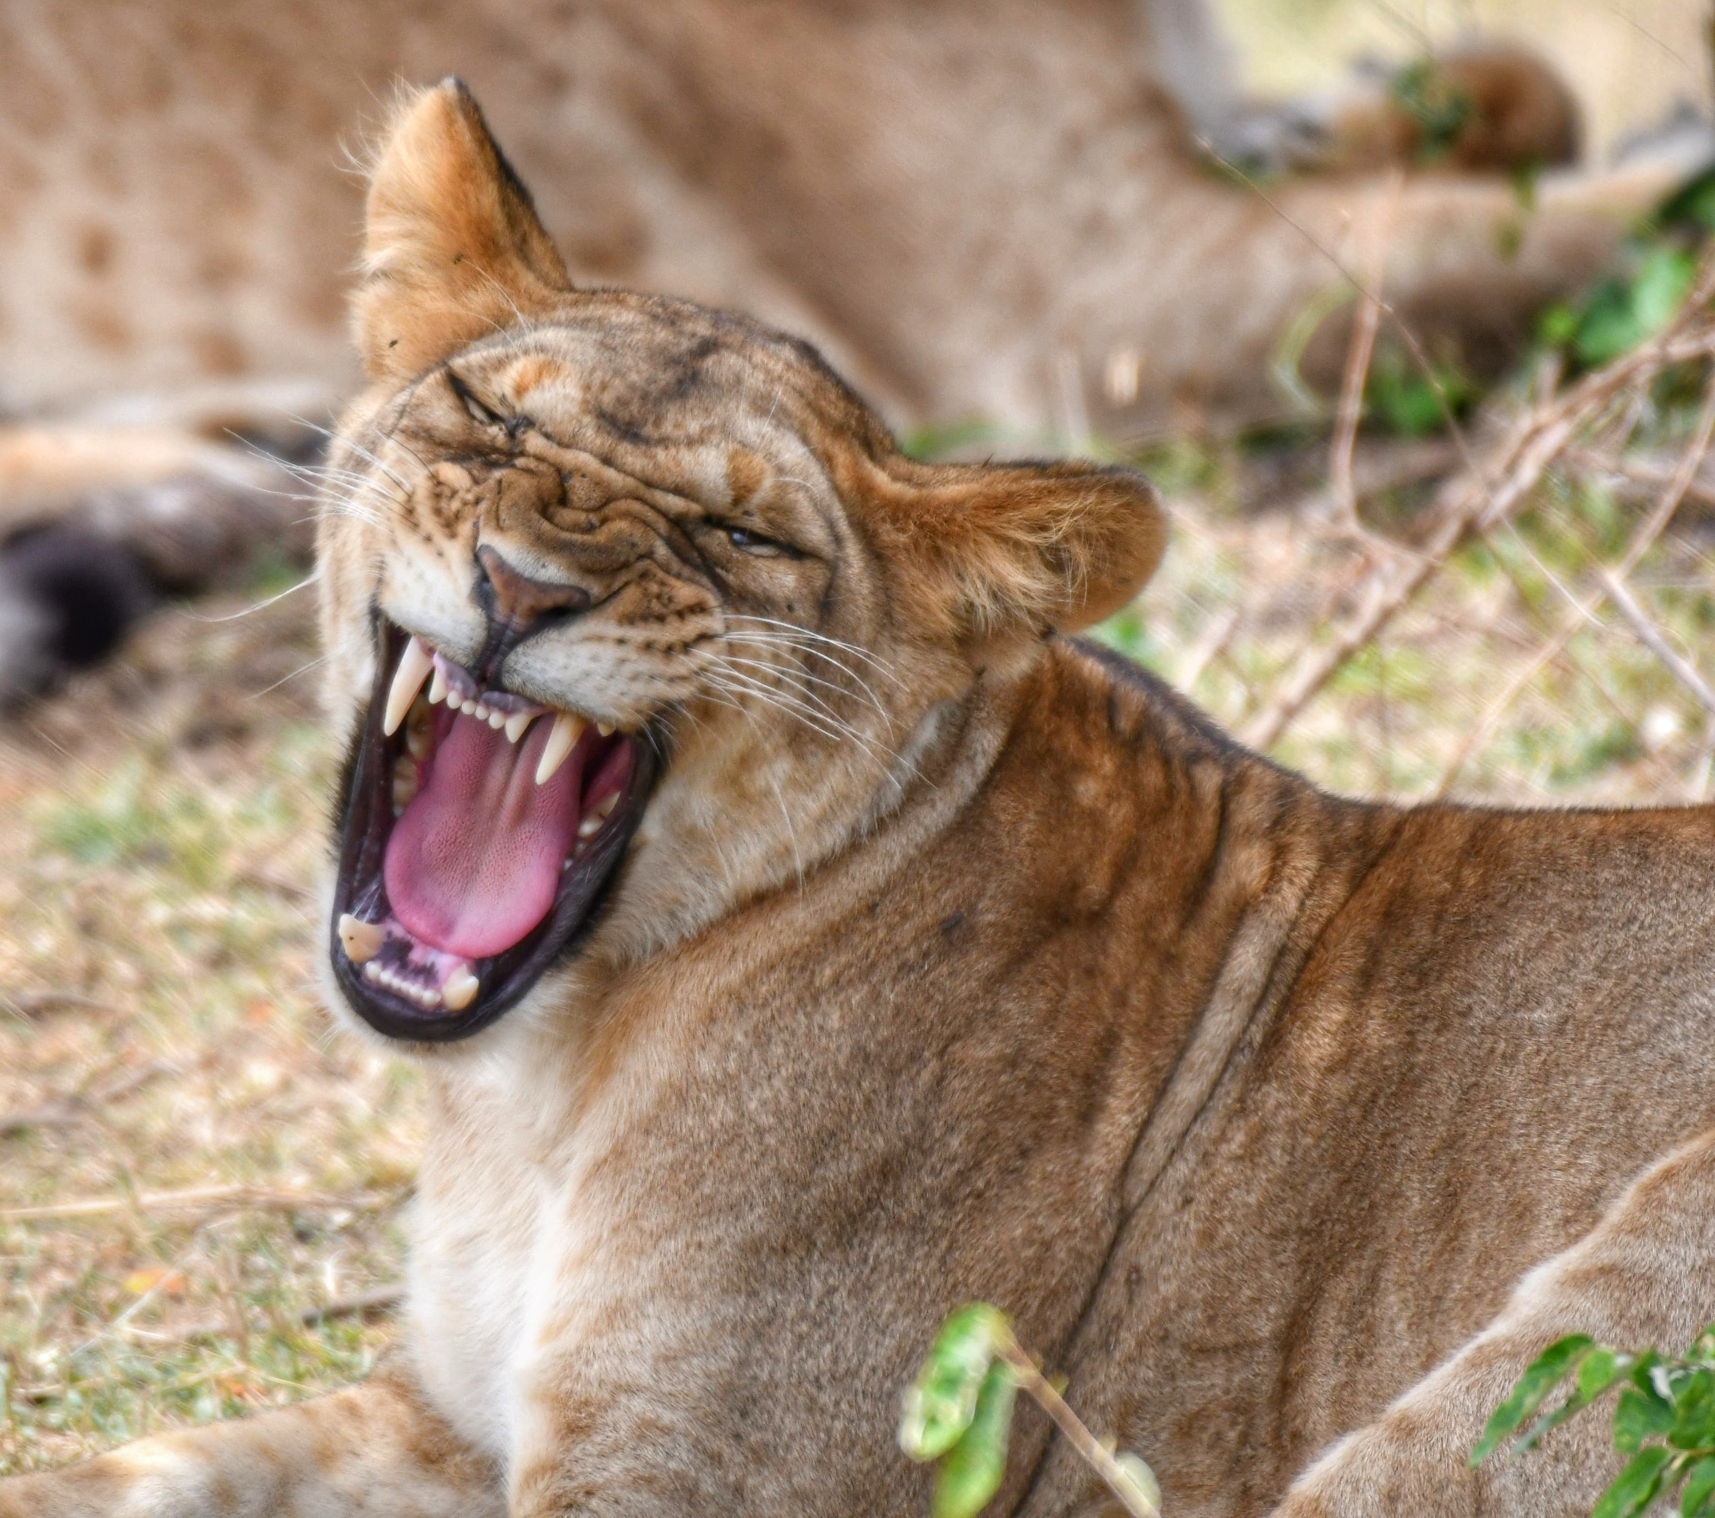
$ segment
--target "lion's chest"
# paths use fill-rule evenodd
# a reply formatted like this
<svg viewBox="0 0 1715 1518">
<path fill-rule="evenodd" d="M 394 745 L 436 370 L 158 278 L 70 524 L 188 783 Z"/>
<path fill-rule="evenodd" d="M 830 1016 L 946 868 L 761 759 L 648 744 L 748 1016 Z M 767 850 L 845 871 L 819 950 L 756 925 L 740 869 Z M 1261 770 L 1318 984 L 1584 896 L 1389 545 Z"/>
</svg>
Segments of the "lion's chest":
<svg viewBox="0 0 1715 1518">
<path fill-rule="evenodd" d="M 431 1399 L 461 1434 L 505 1464 L 514 1458 L 527 1412 L 524 1391 L 533 1365 L 552 1350 L 568 1286 L 579 1270 L 598 1269 L 589 1245 L 594 1234 L 580 1206 L 578 1133 L 551 1143 L 528 1117 L 535 1110 L 528 1076 L 521 1076 L 506 1095 L 463 1092 L 455 1132 L 432 1137 L 419 1182 L 410 1261 L 409 1350 Z"/>
</svg>

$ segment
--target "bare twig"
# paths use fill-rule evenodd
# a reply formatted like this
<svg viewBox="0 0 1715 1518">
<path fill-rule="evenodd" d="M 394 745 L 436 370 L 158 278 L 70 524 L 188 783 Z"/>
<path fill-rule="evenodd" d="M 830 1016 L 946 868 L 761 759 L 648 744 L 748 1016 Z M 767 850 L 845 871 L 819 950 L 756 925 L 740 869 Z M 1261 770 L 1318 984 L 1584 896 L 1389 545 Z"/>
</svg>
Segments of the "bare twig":
<svg viewBox="0 0 1715 1518">
<path fill-rule="evenodd" d="M 1019 1387 L 1038 1402 L 1080 1456 L 1093 1467 L 1134 1518 L 1159 1518 L 1159 1511 L 1138 1488 L 1131 1475 L 1104 1444 L 1096 1438 L 1066 1403 L 1011 1333 L 1005 1333 L 997 1345 L 997 1354 L 1010 1368 Z"/>
<path fill-rule="evenodd" d="M 1470 535 L 1507 519 L 1530 494 L 1547 468 L 1589 422 L 1641 375 L 1715 354 L 1715 326 L 1704 310 L 1715 291 L 1715 254 L 1707 257 L 1681 317 L 1660 337 L 1580 381 L 1548 406 L 1529 410 L 1498 444 L 1488 468 L 1469 468 L 1445 495 L 1439 518 L 1415 557 L 1384 560 L 1372 568 L 1353 614 L 1326 645 L 1302 649 L 1279 684 L 1272 700 L 1245 725 L 1244 741 L 1266 750 L 1339 668 L 1381 631 Z M 1677 508 L 1707 448 L 1707 431 L 1700 421 L 1698 445 L 1689 451 L 1621 573 L 1628 573 Z"/>
<path fill-rule="evenodd" d="M 1715 714 L 1715 692 L 1696 670 L 1669 643 L 1632 596 L 1624 581 L 1600 565 L 1595 572 L 1608 598 L 1640 639 L 1671 673 L 1699 702 L 1710 714 Z"/>
<path fill-rule="evenodd" d="M 1595 613 L 1609 593 L 1606 583 L 1595 595 L 1574 601 L 1562 623 L 1529 666 L 1517 674 L 1487 710 L 1477 727 L 1467 736 L 1445 770 L 1435 792 L 1438 797 L 1446 794 L 1471 755 L 1483 747 L 1506 711 L 1539 673 L 1566 648 L 1575 634 Z M 1614 571 L 1600 571 L 1605 582 L 1621 583 L 1628 577 L 1671 520 L 1708 451 L 1715 428 L 1715 373 L 1706 386 L 1702 407 L 1692 439 L 1651 514 L 1628 547 L 1628 551 Z"/>
<path fill-rule="evenodd" d="M 118 1010 L 107 1004 L 79 993 L 60 989 L 28 990 L 9 988 L 0 990 L 0 1007 L 26 1019 L 61 1010 L 71 1009 L 92 1011 L 108 1016 L 119 1016 Z"/>
<path fill-rule="evenodd" d="M 286 1211 L 304 1208 L 370 1211 L 385 1208 L 399 1200 L 399 1193 L 362 1193 L 344 1196 L 293 1190 L 281 1190 L 235 1185 L 220 1185 L 180 1190 L 86 1199 L 31 1207 L 0 1209 L 0 1222 L 21 1223 L 98 1216 L 134 1211 L 234 1210 Z"/>
<path fill-rule="evenodd" d="M 1386 317 L 1434 394 L 1445 424 L 1468 470 L 1477 473 L 1477 462 L 1460 426 L 1444 384 L 1416 334 L 1395 309 L 1353 272 L 1342 259 L 1307 227 L 1293 216 L 1241 167 L 1218 152 L 1208 139 L 1197 138 L 1199 148 L 1249 189 L 1283 221 L 1303 237 L 1364 297 L 1374 302 L 1379 314 Z"/>
<path fill-rule="evenodd" d="M 52 1098 L 37 1107 L 0 1115 L 0 1137 L 9 1137 L 33 1128 L 69 1127 L 83 1121 L 86 1115 L 79 1103 L 63 1098 Z"/>
<path fill-rule="evenodd" d="M 1362 411 L 1362 402 L 1380 316 L 1380 299 L 1393 220 L 1403 182 L 1403 172 L 1396 166 L 1390 177 L 1387 195 L 1370 232 L 1364 284 L 1348 350 L 1331 450 L 1329 478 L 1335 520 L 1354 534 L 1358 531 L 1357 498 L 1353 480 L 1353 452 Z"/>
<path fill-rule="evenodd" d="M 90 1119 L 106 1107 L 123 1099 L 160 1075 L 178 1073 L 184 1069 L 183 1062 L 157 1058 L 125 1069 L 111 1080 L 99 1086 L 83 1088 L 74 1093 L 52 1095 L 36 1107 L 0 1116 L 0 1137 L 10 1136 L 30 1128 L 67 1127 Z"/>
<path fill-rule="evenodd" d="M 396 1285 L 353 1294 L 305 1309 L 293 1315 L 289 1321 L 299 1326 L 310 1327 L 331 1319 L 374 1314 L 391 1311 L 403 1300 L 403 1289 Z M 234 1329 L 230 1315 L 160 1328 L 143 1328 L 127 1323 L 123 1332 L 151 1343 L 166 1344 L 232 1337 Z"/>
</svg>

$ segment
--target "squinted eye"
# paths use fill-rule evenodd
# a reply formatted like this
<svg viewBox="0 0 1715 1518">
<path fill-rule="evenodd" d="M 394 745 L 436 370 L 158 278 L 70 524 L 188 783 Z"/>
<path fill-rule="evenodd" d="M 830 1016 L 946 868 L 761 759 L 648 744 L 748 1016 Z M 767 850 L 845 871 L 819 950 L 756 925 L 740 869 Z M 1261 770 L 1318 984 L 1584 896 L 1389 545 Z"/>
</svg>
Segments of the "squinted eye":
<svg viewBox="0 0 1715 1518">
<path fill-rule="evenodd" d="M 455 372 L 449 369 L 447 373 L 449 384 L 469 415 L 479 424 L 510 429 L 505 418 L 481 402 Z"/>
<path fill-rule="evenodd" d="M 723 529 L 734 547 L 758 556 L 774 556 L 789 552 L 784 545 L 762 535 L 737 526 L 728 526 Z"/>
</svg>

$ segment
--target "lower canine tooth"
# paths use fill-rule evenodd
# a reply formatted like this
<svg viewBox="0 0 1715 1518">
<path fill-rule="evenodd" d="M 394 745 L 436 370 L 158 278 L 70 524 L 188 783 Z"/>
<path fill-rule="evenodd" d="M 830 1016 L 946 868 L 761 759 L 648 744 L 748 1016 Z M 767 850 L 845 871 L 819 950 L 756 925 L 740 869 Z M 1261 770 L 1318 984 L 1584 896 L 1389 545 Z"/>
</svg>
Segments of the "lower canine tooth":
<svg viewBox="0 0 1715 1518">
<path fill-rule="evenodd" d="M 441 988 L 441 999 L 449 1010 L 456 1012 L 466 1009 L 474 999 L 480 987 L 480 981 L 469 970 L 462 967 L 453 971 Z"/>
<path fill-rule="evenodd" d="M 587 725 L 586 718 L 563 711 L 556 714 L 551 732 L 545 745 L 535 773 L 536 785 L 545 784 L 561 766 L 578 741 Z"/>
<path fill-rule="evenodd" d="M 401 755 L 395 762 L 391 779 L 391 799 L 394 807 L 401 810 L 408 806 L 417 794 L 418 780 L 416 762 L 407 755 Z"/>
<path fill-rule="evenodd" d="M 420 701 L 414 704 L 406 720 L 406 745 L 411 757 L 420 761 L 427 759 L 432 747 L 433 721 L 429 705 Z"/>
<path fill-rule="evenodd" d="M 577 835 L 580 839 L 592 837 L 599 831 L 613 812 L 619 799 L 619 792 L 615 791 L 610 793 L 587 814 L 583 818 L 578 826 Z"/>
<path fill-rule="evenodd" d="M 342 946 L 349 960 L 355 964 L 369 964 L 379 952 L 384 940 L 384 931 L 381 925 L 364 922 L 350 914 L 342 914 L 337 929 Z"/>
</svg>

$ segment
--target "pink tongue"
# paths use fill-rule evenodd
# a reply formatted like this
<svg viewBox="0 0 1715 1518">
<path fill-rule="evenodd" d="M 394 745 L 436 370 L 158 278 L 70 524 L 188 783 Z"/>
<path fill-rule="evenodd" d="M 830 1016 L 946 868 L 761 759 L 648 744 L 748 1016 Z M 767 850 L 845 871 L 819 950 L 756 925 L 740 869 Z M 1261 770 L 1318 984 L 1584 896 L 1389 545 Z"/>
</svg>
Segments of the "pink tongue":
<svg viewBox="0 0 1715 1518">
<path fill-rule="evenodd" d="M 576 830 L 583 754 L 574 752 L 545 786 L 537 786 L 533 777 L 552 722 L 539 718 L 523 741 L 512 745 L 499 730 L 461 713 L 437 746 L 421 788 L 397 822 L 388 841 L 383 872 L 388 896 L 396 917 L 420 942 L 475 960 L 509 950 L 539 924 L 551 908 Z"/>
</svg>

